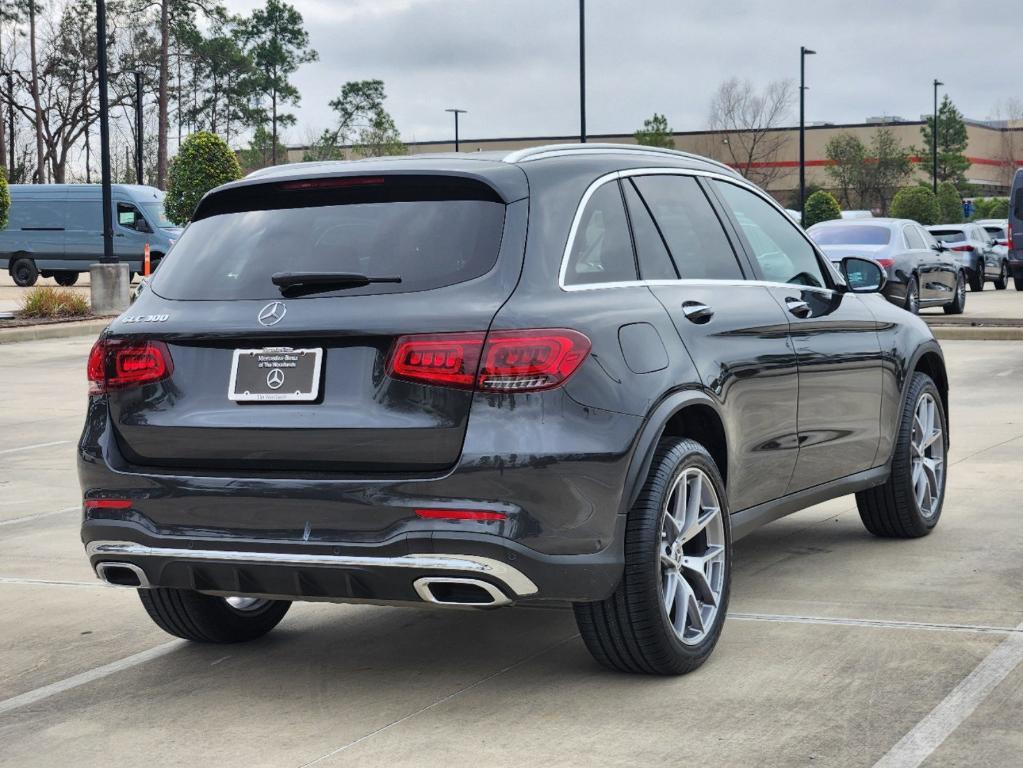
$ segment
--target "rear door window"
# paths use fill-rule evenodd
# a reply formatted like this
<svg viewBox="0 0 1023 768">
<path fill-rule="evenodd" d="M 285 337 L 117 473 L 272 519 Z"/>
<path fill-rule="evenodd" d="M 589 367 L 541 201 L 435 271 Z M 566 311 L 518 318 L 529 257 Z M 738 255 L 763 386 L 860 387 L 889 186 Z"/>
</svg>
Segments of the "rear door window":
<svg viewBox="0 0 1023 768">
<path fill-rule="evenodd" d="M 401 283 L 381 283 L 317 293 L 316 296 L 397 293 L 430 290 L 471 280 L 489 272 L 496 264 L 503 231 L 505 207 L 492 189 L 478 182 L 417 177 L 380 177 L 353 184 L 350 179 L 330 179 L 309 189 L 309 182 L 292 182 L 237 188 L 204 203 L 152 280 L 154 292 L 169 299 L 265 299 L 281 297 L 270 277 L 277 272 L 353 273 L 376 277 L 400 277 Z"/>
<path fill-rule="evenodd" d="M 635 176 L 634 181 L 639 192 L 652 213 L 682 279 L 705 279 L 740 280 L 744 277 L 735 254 L 715 211 L 696 179 L 690 176 L 672 175 Z"/>
<path fill-rule="evenodd" d="M 911 249 L 921 250 L 925 248 L 925 245 L 919 234 L 914 226 L 908 225 L 904 229 L 904 233 L 907 245 Z"/>
<path fill-rule="evenodd" d="M 679 277 L 665 244 L 648 208 L 637 192 L 631 180 L 624 180 L 622 187 L 627 205 L 641 278 L 645 280 L 675 280 Z"/>
<path fill-rule="evenodd" d="M 608 182 L 600 186 L 591 196 L 584 208 L 575 233 L 564 277 L 564 285 L 578 285 L 634 281 L 638 279 L 635 260 L 621 191 L 617 182 Z"/>
</svg>

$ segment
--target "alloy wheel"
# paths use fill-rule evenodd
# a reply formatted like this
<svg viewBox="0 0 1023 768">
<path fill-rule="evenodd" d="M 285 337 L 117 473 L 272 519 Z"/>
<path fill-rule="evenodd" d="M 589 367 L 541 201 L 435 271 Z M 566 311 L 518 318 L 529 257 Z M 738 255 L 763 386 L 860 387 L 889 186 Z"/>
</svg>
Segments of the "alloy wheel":
<svg viewBox="0 0 1023 768">
<path fill-rule="evenodd" d="M 704 639 L 715 623 L 724 587 L 726 544 L 720 503 L 711 479 L 701 469 L 689 468 L 679 475 L 668 495 L 662 516 L 660 550 L 661 596 L 666 615 L 680 641 L 687 645 L 696 645 Z"/>
<path fill-rule="evenodd" d="M 911 446 L 912 483 L 915 501 L 918 509 L 923 516 L 927 518 L 934 516 L 940 508 L 940 503 L 943 485 L 945 443 L 937 405 L 932 395 L 925 392 L 918 401 L 914 413 L 914 422 Z"/>
</svg>

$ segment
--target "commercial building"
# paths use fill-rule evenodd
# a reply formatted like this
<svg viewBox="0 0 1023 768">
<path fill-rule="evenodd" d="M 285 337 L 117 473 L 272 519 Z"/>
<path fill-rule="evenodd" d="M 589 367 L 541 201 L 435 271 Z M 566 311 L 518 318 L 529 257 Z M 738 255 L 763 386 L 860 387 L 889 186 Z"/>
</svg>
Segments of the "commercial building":
<svg viewBox="0 0 1023 768">
<path fill-rule="evenodd" d="M 784 127 L 756 134 L 746 131 L 732 133 L 708 131 L 677 132 L 673 134 L 676 149 L 697 153 L 736 166 L 747 164 L 750 144 L 755 141 L 759 148 L 752 153 L 754 161 L 747 175 L 782 201 L 787 201 L 799 185 L 798 127 Z M 1008 194 L 1015 168 L 1023 167 L 1023 121 L 1011 123 L 967 120 L 968 144 L 965 154 L 972 163 L 965 175 L 979 197 Z M 826 146 L 831 139 L 843 134 L 853 134 L 867 145 L 880 125 L 889 128 L 904 147 L 921 153 L 923 120 L 909 120 L 885 116 L 851 124 L 815 124 L 806 126 L 807 183 L 830 189 L 835 184 L 827 172 Z M 578 142 L 578 135 L 547 136 L 460 140 L 460 151 L 514 150 L 538 145 Z M 433 141 L 408 143 L 410 153 L 454 152 L 453 141 Z M 588 141 L 635 144 L 633 134 L 600 134 L 588 136 Z M 923 179 L 930 157 L 913 157 L 917 164 L 916 178 Z M 305 147 L 293 147 L 288 149 L 288 161 L 295 162 L 302 160 Z"/>
</svg>

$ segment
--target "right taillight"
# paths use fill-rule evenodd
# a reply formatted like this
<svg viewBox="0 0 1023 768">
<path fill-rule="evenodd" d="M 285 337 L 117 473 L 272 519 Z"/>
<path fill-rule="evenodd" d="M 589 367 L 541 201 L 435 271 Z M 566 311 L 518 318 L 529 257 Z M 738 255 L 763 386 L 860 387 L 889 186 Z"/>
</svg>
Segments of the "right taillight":
<svg viewBox="0 0 1023 768">
<path fill-rule="evenodd" d="M 102 394 L 114 389 L 153 383 L 171 375 L 173 366 L 169 350 L 163 342 L 157 341 L 138 342 L 116 339 L 99 339 L 90 351 L 87 367 L 90 394 Z"/>
<path fill-rule="evenodd" d="M 877 263 L 887 270 L 892 267 L 894 263 L 894 259 L 890 258 L 876 258 Z"/>
<path fill-rule="evenodd" d="M 484 392 L 529 392 L 553 388 L 562 384 L 577 370 L 590 350 L 590 341 L 584 334 L 568 329 L 544 329 L 540 330 L 506 330 L 490 332 L 414 335 L 399 337 L 388 361 L 388 374 L 393 377 L 427 384 L 468 389 L 475 387 Z"/>
<path fill-rule="evenodd" d="M 952 246 L 951 249 L 952 251 L 961 252 L 972 252 L 975 248 L 971 245 L 963 245 L 959 246 Z"/>
</svg>

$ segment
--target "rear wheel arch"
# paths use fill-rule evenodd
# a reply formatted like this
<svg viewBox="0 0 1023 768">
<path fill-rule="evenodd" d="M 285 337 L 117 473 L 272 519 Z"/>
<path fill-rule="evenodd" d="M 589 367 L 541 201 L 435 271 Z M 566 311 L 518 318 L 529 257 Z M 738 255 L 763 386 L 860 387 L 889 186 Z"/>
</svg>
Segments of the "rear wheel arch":
<svg viewBox="0 0 1023 768">
<path fill-rule="evenodd" d="M 637 445 L 627 477 L 626 492 L 622 498 L 620 513 L 625 513 L 632 507 L 644 484 L 659 443 L 663 437 L 689 438 L 698 442 L 705 447 L 713 459 L 727 487 L 728 471 L 728 445 L 724 422 L 718 406 L 711 398 L 702 392 L 692 391 L 668 396 L 654 407 L 637 439 Z"/>
<path fill-rule="evenodd" d="M 915 358 L 912 365 L 908 368 L 903 387 L 902 399 L 904 408 L 907 395 L 909 391 L 914 373 L 919 372 L 926 374 L 933 380 L 939 391 L 945 413 L 949 413 L 948 393 L 949 389 L 947 373 L 942 355 L 936 350 L 932 348 L 924 348 Z"/>
</svg>

